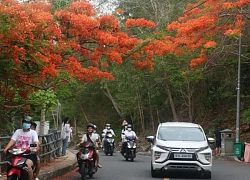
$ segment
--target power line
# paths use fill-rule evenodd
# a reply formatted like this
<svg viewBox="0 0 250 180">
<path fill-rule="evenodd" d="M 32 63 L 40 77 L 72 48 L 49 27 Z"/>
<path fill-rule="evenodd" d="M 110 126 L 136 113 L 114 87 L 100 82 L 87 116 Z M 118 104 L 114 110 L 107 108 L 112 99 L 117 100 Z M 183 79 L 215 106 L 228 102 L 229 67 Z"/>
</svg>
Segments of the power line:
<svg viewBox="0 0 250 180">
<path fill-rule="evenodd" d="M 190 9 L 184 12 L 184 14 L 200 6 L 208 1 L 209 0 L 205 0 L 205 1 Z"/>
</svg>

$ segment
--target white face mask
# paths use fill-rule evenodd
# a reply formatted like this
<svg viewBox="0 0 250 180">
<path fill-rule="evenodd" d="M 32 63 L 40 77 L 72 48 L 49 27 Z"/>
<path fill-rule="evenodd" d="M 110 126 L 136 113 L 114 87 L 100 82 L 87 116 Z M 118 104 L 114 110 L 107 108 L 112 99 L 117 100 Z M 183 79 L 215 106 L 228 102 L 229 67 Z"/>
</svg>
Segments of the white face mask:
<svg viewBox="0 0 250 180">
<path fill-rule="evenodd" d="M 131 128 L 127 128 L 128 131 L 131 131 L 133 129 Z"/>
</svg>

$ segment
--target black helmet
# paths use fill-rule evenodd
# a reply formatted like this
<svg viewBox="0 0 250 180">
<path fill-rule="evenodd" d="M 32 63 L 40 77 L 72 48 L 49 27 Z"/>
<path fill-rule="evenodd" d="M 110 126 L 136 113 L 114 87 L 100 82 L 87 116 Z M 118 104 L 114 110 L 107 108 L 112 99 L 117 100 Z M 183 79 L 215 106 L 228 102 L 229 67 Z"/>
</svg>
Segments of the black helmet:
<svg viewBox="0 0 250 180">
<path fill-rule="evenodd" d="M 97 126 L 95 125 L 93 125 L 95 130 L 97 129 Z"/>
<path fill-rule="evenodd" d="M 95 129 L 94 124 L 88 124 L 87 126 L 87 130 L 90 126 L 91 127 L 94 129 L 94 127 Z"/>
<path fill-rule="evenodd" d="M 34 127 L 35 130 L 37 126 L 37 123 L 33 122 L 31 122 L 31 126 L 35 126 Z"/>
<path fill-rule="evenodd" d="M 22 122 L 25 123 L 23 122 L 32 123 L 32 117 L 28 116 L 25 116 Z"/>
</svg>

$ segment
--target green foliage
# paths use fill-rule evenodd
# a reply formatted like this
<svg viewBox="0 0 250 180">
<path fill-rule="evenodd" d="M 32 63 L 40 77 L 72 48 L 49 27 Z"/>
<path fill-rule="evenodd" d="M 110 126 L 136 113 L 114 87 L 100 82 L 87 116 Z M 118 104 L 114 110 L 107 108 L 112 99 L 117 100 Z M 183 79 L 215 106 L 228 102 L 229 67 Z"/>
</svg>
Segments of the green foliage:
<svg viewBox="0 0 250 180">
<path fill-rule="evenodd" d="M 31 94 L 30 94 L 29 98 L 29 102 L 30 104 L 40 108 L 49 108 L 51 107 L 59 104 L 59 102 L 56 95 L 54 91 L 49 89 L 50 90 L 38 90 L 38 91 Z"/>
<path fill-rule="evenodd" d="M 74 0 L 53 0 L 52 3 L 52 10 L 53 12 L 63 9 L 67 8 L 73 1 Z"/>
<path fill-rule="evenodd" d="M 242 119 L 246 122 L 250 122 L 250 108 L 244 111 L 242 116 L 243 118 Z"/>
</svg>

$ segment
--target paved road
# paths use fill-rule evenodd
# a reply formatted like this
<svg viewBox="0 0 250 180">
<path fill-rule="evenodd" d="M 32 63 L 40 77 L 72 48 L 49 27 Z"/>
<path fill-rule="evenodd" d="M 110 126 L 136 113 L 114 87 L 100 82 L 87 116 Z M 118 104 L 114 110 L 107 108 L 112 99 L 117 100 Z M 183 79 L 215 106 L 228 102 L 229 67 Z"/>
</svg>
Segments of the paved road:
<svg viewBox="0 0 250 180">
<path fill-rule="evenodd" d="M 150 157 L 146 156 L 137 156 L 134 162 L 129 162 L 125 161 L 123 157 L 119 153 L 115 153 L 113 157 L 101 155 L 101 163 L 104 167 L 98 171 L 94 176 L 94 180 L 135 180 L 147 180 L 151 179 L 152 180 L 150 172 Z M 212 180 L 249 180 L 250 170 L 250 165 L 242 164 L 237 162 L 229 161 L 223 161 L 215 160 L 213 165 Z M 164 176 L 156 179 L 163 180 L 173 180 L 198 179 L 201 177 L 188 174 L 178 173 L 180 174 L 174 174 L 169 177 Z M 73 172 L 60 178 L 60 180 L 81 180 L 80 176 L 77 172 Z"/>
</svg>

